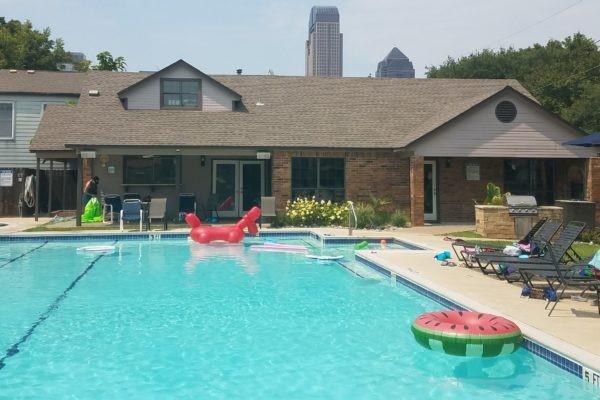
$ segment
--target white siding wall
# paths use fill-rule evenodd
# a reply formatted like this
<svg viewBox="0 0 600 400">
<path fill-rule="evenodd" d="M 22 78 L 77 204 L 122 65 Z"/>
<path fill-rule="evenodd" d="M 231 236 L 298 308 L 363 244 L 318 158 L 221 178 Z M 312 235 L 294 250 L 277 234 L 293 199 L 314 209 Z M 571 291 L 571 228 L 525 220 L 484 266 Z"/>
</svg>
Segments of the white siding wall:
<svg viewBox="0 0 600 400">
<path fill-rule="evenodd" d="M 434 157 L 484 157 L 561 158 L 589 157 L 595 154 L 594 150 L 573 146 L 562 146 L 563 142 L 580 136 L 577 132 L 544 112 L 537 107 L 516 95 L 508 93 L 461 117 L 435 132 L 430 134 L 408 148 L 420 155 Z M 511 100 L 517 107 L 517 118 L 512 123 L 502 123 L 495 118 L 495 106 L 503 100 Z"/>
<path fill-rule="evenodd" d="M 77 97 L 52 96 L 38 95 L 40 96 L 24 95 L 0 95 L 0 101 L 11 101 L 15 102 L 15 128 L 14 139 L 10 140 L 0 140 L 0 168 L 35 168 L 36 164 L 35 155 L 29 152 L 29 144 L 35 133 L 42 116 L 43 104 L 64 104 L 68 101 L 77 101 Z"/>
<path fill-rule="evenodd" d="M 185 66 L 178 66 L 163 73 L 160 77 L 156 76 L 132 89 L 126 94 L 128 105 L 128 109 L 160 109 L 160 78 L 175 78 L 190 79 L 201 78 L 197 72 L 192 69 Z M 236 98 L 230 93 L 211 81 L 206 79 L 202 79 L 202 109 L 205 111 L 232 111 L 232 103 Z"/>
</svg>

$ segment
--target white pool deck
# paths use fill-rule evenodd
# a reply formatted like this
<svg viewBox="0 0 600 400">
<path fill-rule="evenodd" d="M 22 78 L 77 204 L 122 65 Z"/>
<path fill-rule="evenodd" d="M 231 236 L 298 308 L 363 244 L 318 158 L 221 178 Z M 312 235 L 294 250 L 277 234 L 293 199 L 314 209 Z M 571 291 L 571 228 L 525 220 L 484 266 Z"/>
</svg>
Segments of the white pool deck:
<svg viewBox="0 0 600 400">
<path fill-rule="evenodd" d="M 497 280 L 478 271 L 466 268 L 441 266 L 432 256 L 440 250 L 451 250 L 450 242 L 443 240 L 442 233 L 474 229 L 468 225 L 433 225 L 429 226 L 387 231 L 358 230 L 353 233 L 353 237 L 392 237 L 426 247 L 428 250 L 405 250 L 401 249 L 369 250 L 361 251 L 360 254 L 398 275 L 410 280 L 470 309 L 501 315 L 511 319 L 517 323 L 527 337 L 570 358 L 595 371 L 600 371 L 600 316 L 595 305 L 564 299 L 559 302 L 552 316 L 547 316 L 546 301 L 520 297 L 521 287 Z M 16 219 L 0 219 L 0 223 L 10 223 L 5 227 L 0 227 L 0 234 L 17 233 L 36 225 L 32 219 Z M 303 228 L 289 229 L 284 231 L 295 230 L 310 231 L 335 236 L 348 236 L 348 229 L 318 228 Z M 115 231 L 98 231 L 104 233 L 115 233 Z"/>
</svg>

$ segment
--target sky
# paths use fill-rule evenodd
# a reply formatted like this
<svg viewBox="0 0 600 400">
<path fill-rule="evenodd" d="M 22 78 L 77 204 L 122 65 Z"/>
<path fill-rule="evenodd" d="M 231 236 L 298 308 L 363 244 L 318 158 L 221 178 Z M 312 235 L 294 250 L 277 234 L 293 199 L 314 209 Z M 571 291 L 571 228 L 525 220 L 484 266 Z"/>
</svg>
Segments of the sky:
<svg viewBox="0 0 600 400">
<path fill-rule="evenodd" d="M 563 38 L 578 31 L 600 40 L 600 0 L 410 0 L 328 0 L 318 3 L 313 0 L 237 0 L 208 1 L 204 0 L 131 0 L 125 1 L 101 0 L 0 0 L 0 15 L 8 19 L 31 20 L 35 28 L 51 27 L 53 37 L 62 37 L 69 51 L 80 51 L 93 61 L 98 52 L 108 50 L 115 56 L 125 56 L 128 71 L 158 70 L 181 58 L 208 74 L 233 74 L 239 67 L 247 74 L 266 74 L 270 69 L 279 75 L 304 75 L 304 51 L 310 7 L 314 5 L 335 5 L 339 8 L 341 29 L 344 36 L 344 76 L 367 76 L 375 71 L 378 63 L 395 45 L 413 61 L 417 77 L 424 77 L 427 66 L 438 65 L 449 57 L 460 57 L 485 48 L 514 47 L 518 48 Z"/>
</svg>

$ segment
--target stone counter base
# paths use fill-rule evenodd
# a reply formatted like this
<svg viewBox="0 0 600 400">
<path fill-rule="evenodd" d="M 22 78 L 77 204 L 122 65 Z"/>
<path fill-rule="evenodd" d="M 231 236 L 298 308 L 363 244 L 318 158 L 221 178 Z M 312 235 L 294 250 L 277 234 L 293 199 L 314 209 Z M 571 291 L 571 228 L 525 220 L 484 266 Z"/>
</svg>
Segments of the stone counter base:
<svg viewBox="0 0 600 400">
<path fill-rule="evenodd" d="M 475 205 L 476 228 L 476 232 L 486 238 L 503 239 L 516 239 L 515 228 L 515 221 L 517 217 L 509 215 L 507 207 L 503 206 L 481 205 Z M 562 221 L 563 211 L 562 207 L 548 206 L 542 206 L 538 208 L 538 214 L 530 217 L 532 218 L 532 225 L 542 218 L 555 219 Z"/>
</svg>

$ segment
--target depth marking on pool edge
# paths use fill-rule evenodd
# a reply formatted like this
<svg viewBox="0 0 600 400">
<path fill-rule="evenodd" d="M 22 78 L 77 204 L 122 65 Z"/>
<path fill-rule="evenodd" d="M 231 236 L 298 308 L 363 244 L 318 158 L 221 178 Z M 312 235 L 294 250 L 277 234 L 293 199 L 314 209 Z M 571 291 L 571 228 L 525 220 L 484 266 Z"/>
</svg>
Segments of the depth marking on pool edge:
<svg viewBox="0 0 600 400">
<path fill-rule="evenodd" d="M 81 274 L 78 275 L 71 283 L 51 304 L 44 313 L 42 313 L 38 319 L 19 340 L 6 350 L 4 356 L 0 358 L 0 370 L 6 365 L 5 360 L 19 353 L 19 346 L 28 340 L 30 336 L 34 333 L 35 329 L 43 323 L 47 319 L 48 319 L 52 312 L 58 309 L 59 304 L 66 298 L 68 294 L 76 285 L 94 266 L 105 254 L 101 254 L 94 258 Z M 117 242 L 116 240 L 113 244 Z"/>
<path fill-rule="evenodd" d="M 5 263 L 1 265 L 0 264 L 0 268 L 2 268 L 11 263 L 18 260 L 23 257 L 39 249 L 49 243 L 48 242 L 47 240 L 40 245 L 32 249 L 27 251 L 16 257 L 11 259 Z"/>
</svg>

